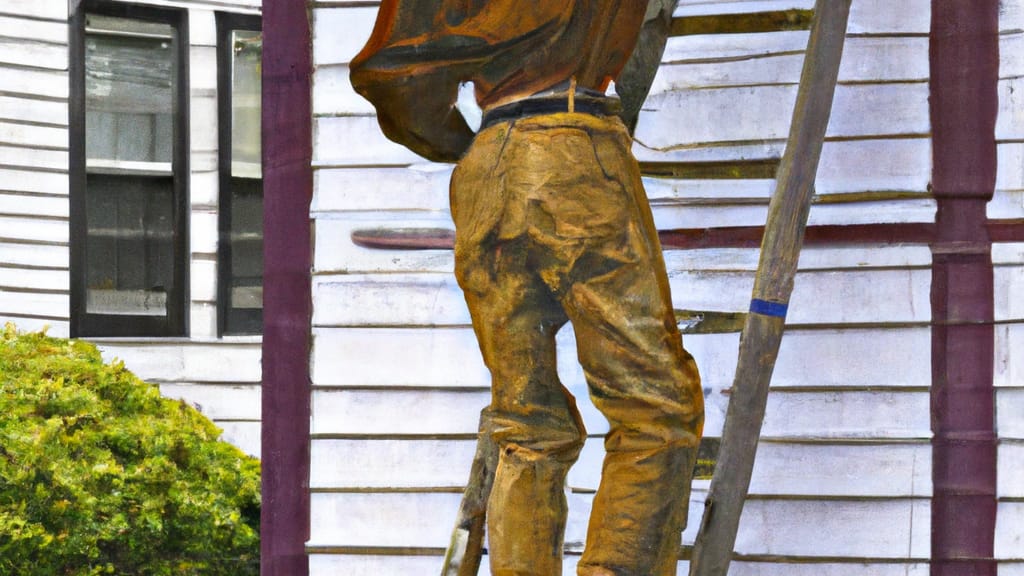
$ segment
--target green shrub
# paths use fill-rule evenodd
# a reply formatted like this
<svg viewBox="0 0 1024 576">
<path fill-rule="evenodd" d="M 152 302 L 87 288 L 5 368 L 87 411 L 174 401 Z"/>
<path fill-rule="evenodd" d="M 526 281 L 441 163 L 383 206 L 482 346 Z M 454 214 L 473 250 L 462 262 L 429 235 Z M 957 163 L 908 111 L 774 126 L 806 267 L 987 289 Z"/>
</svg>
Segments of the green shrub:
<svg viewBox="0 0 1024 576">
<path fill-rule="evenodd" d="M 119 363 L 105 366 L 97 349 L 88 343 L 52 338 L 42 333 L 20 334 L 8 323 L 0 338 L 0 575 L 42 576 L 115 574 L 122 575 L 241 575 L 258 573 L 259 537 L 259 463 L 228 444 L 217 440 L 220 432 L 212 423 L 185 403 L 161 397 L 156 387 L 142 382 Z"/>
</svg>

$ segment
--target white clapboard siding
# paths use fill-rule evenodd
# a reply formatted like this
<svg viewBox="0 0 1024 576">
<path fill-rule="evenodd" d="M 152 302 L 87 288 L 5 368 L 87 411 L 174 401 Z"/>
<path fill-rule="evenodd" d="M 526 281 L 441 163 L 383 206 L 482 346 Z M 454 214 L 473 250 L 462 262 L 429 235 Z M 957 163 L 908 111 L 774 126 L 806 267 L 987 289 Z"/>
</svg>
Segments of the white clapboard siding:
<svg viewBox="0 0 1024 576">
<path fill-rule="evenodd" d="M 66 128 L 34 125 L 9 122 L 0 122 L 0 142 L 7 144 L 62 149 L 66 149 L 68 144 L 68 132 Z"/>
<path fill-rule="evenodd" d="M 998 504 L 996 524 L 995 553 L 995 558 L 1020 561 L 1024 559 L 1024 501 L 1003 501 Z M 1004 574 L 1000 568 L 1000 574 Z"/>
<path fill-rule="evenodd" d="M 106 360 L 121 359 L 127 368 L 142 378 L 150 381 L 163 383 L 184 382 L 213 383 L 258 383 L 261 379 L 261 349 L 258 341 L 176 341 L 166 342 L 159 340 L 131 341 L 132 340 L 100 340 L 99 345 Z"/>
<path fill-rule="evenodd" d="M 58 43 L 33 39 L 19 38 L 6 38 L 0 37 L 0 65 L 7 64 L 30 67 L 36 69 L 65 70 L 67 66 L 67 47 L 66 42 Z"/>
<path fill-rule="evenodd" d="M 66 24 L 62 22 L 34 20 L 13 16 L 0 15 L 0 36 L 9 39 L 17 38 L 37 42 L 46 42 L 56 44 L 66 44 L 68 39 Z M 19 60 L 13 63 L 24 63 Z"/>
<path fill-rule="evenodd" d="M 57 101 L 33 99 L 28 97 L 0 96 L 0 119 L 11 121 L 28 121 L 56 125 L 67 125 L 68 119 L 68 105 L 66 101 Z"/>
<path fill-rule="evenodd" d="M 310 546 L 312 574 L 416 574 L 437 572 L 473 452 L 480 409 L 489 401 L 488 380 L 452 270 L 451 251 L 372 250 L 355 246 L 350 237 L 358 230 L 452 227 L 447 211 L 449 167 L 426 162 L 382 137 L 370 106 L 349 88 L 347 64 L 369 34 L 376 7 L 313 3 L 314 55 L 315 188 L 312 214 L 315 219 L 312 458 L 313 522 Z M 786 336 L 782 345 L 740 542 L 745 555 L 730 574 L 768 576 L 926 575 L 930 526 L 931 459 L 929 410 L 930 360 L 930 253 L 927 247 L 848 246 L 807 249 L 802 256 Z M 927 95 L 929 6 L 927 0 L 902 3 L 855 0 L 835 109 L 816 184 L 818 194 L 869 193 L 853 202 L 815 204 L 810 216 L 811 225 L 933 222 L 936 203 L 927 194 L 931 168 Z M 664 162 L 778 158 L 783 151 L 807 32 L 672 37 L 638 128 L 635 152 L 641 161 Z M 696 180 L 644 178 L 659 229 L 762 225 L 774 186 L 770 180 Z M 745 312 L 757 262 L 756 249 L 666 251 L 676 308 Z M 570 329 L 558 333 L 559 378 L 576 397 L 590 437 L 572 473 L 566 574 L 570 574 L 583 540 L 591 494 L 599 478 L 605 422 L 589 400 Z M 735 366 L 739 333 L 686 334 L 683 341 L 701 368 L 707 410 L 706 435 L 720 435 Z M 682 0 L 675 17 L 812 7 L 810 0 Z M 696 481 L 686 541 L 693 542 L 707 481 Z M 869 198 L 874 192 L 921 195 L 905 199 Z"/>
<path fill-rule="evenodd" d="M 998 436 L 1002 439 L 1024 440 L 1024 419 L 1020 416 L 1024 411 L 1024 389 L 1018 380 L 1013 387 L 996 387 L 996 412 Z M 1024 337 L 1024 331 L 1016 330 L 1017 335 Z"/>
<path fill-rule="evenodd" d="M 5 0 L 0 7 L 0 14 L 8 15 L 17 17 L 20 16 L 37 19 L 59 20 L 66 21 L 68 13 L 68 4 L 63 0 Z"/>
<path fill-rule="evenodd" d="M 48 98 L 66 99 L 69 94 L 69 86 L 66 72 L 47 70 L 12 68 L 4 68 L 0 78 L 0 91 L 9 94 L 30 94 Z"/>
<path fill-rule="evenodd" d="M 64 269 L 28 268 L 0 264 L 0 287 L 15 288 L 23 290 L 33 290 L 53 292 L 67 292 L 69 288 L 69 278 L 68 271 Z"/>
<path fill-rule="evenodd" d="M 58 195 L 13 194 L 0 192 L 0 214 L 15 216 L 25 216 L 48 217 L 56 219 L 67 219 L 69 214 L 69 206 L 67 197 Z"/>
<path fill-rule="evenodd" d="M 10 169 L 0 166 L 0 191 L 63 195 L 67 196 L 69 185 L 67 173 L 33 171 L 26 168 Z"/>
</svg>

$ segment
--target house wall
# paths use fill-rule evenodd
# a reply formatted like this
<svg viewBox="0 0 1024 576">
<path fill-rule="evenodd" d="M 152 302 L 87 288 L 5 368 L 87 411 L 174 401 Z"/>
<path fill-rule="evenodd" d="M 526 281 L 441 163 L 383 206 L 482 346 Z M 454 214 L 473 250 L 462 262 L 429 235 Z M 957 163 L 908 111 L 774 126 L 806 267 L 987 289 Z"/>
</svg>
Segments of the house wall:
<svg viewBox="0 0 1024 576">
<path fill-rule="evenodd" d="M 24 331 L 47 327 L 53 336 L 69 335 L 69 305 L 68 0 L 5 0 L 0 7 L 0 322 L 12 321 Z M 260 337 L 217 337 L 216 305 L 218 217 L 216 11 L 260 14 L 260 0 L 139 0 L 137 4 L 188 9 L 191 150 L 189 184 L 190 218 L 189 336 L 182 338 L 95 338 L 107 358 L 120 358 L 138 375 L 159 385 L 164 394 L 191 402 L 224 429 L 224 437 L 251 454 L 259 455 L 260 385 Z"/>
<path fill-rule="evenodd" d="M 451 167 L 431 164 L 381 137 L 370 105 L 351 92 L 347 64 L 368 37 L 377 8 L 364 2 L 312 1 L 314 71 L 314 202 L 312 494 L 311 574 L 420 574 L 438 571 L 472 458 L 479 410 L 489 402 L 489 383 L 452 270 L 451 251 L 370 250 L 352 244 L 353 230 L 451 227 L 446 190 Z M 804 249 L 772 389 L 748 503 L 741 522 L 732 575 L 927 575 L 931 532 L 931 255 L 927 245 L 881 241 L 822 245 Z M 929 0 L 854 0 L 835 103 L 816 184 L 810 225 L 934 223 L 935 204 L 928 187 L 932 169 L 929 112 Z M 682 163 L 727 162 L 741 172 L 750 160 L 779 157 L 785 144 L 807 32 L 672 37 L 636 133 L 635 154 L 641 162 Z M 1022 430 L 1021 308 L 1012 296 L 1024 288 L 1024 245 L 998 243 L 995 248 L 1000 504 L 996 551 L 1003 575 L 1024 573 L 1024 516 L 1018 479 L 1024 464 Z M 763 225 L 773 185 L 768 179 L 695 179 L 646 177 L 645 182 L 659 229 Z M 665 250 L 677 310 L 745 313 L 757 263 L 757 249 Z M 990 218 L 1021 219 L 1024 203 L 1021 91 L 1022 2 L 1005 0 L 1001 10 L 1002 71 L 999 137 L 1000 176 Z M 560 334 L 559 365 L 563 381 L 579 400 L 591 438 L 571 475 L 566 574 L 570 574 L 581 549 L 590 501 L 599 476 L 604 421 L 588 401 L 570 330 Z M 739 328 L 703 329 L 699 323 L 683 338 L 702 370 L 708 411 L 705 435 L 720 435 L 736 360 Z M 811 0 L 711 1 L 681 0 L 675 18 L 812 7 Z M 684 542 L 693 543 L 708 482 L 697 480 Z"/>
</svg>

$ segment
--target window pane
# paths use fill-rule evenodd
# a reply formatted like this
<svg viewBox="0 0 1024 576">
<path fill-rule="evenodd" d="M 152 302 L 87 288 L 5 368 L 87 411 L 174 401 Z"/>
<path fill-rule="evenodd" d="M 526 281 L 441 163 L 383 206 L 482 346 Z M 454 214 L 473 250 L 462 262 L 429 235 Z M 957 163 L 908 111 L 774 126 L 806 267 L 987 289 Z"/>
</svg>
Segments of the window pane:
<svg viewBox="0 0 1024 576">
<path fill-rule="evenodd" d="M 231 135 L 232 177 L 260 178 L 261 134 L 261 79 L 262 33 L 257 31 L 246 31 L 236 30 L 231 33 L 232 51 L 232 130 Z"/>
<path fill-rule="evenodd" d="M 165 24 L 141 22 L 128 19 L 89 15 L 87 19 L 85 46 L 86 136 L 86 158 L 114 161 L 159 162 L 170 163 L 172 159 L 173 127 L 173 100 L 175 36 L 173 27 Z"/>
<path fill-rule="evenodd" d="M 262 223 L 263 216 L 262 184 L 260 180 L 235 177 L 232 181 L 231 224 L 231 303 L 232 308 L 251 309 L 262 309 L 263 246 Z"/>
<path fill-rule="evenodd" d="M 168 292 L 172 290 L 174 265 L 173 226 L 174 195 L 172 178 L 149 178 L 102 175 L 89 175 L 87 179 L 87 281 L 86 312 L 95 314 L 166 316 Z"/>
</svg>

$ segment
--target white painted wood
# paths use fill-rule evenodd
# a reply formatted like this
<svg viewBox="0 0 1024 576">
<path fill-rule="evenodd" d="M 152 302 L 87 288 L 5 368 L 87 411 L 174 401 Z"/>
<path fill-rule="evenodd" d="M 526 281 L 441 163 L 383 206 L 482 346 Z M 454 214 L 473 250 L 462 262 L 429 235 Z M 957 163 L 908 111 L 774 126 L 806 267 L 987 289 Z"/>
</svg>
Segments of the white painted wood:
<svg viewBox="0 0 1024 576">
<path fill-rule="evenodd" d="M 1024 292 L 1024 260 L 1018 266 L 996 266 L 993 271 L 994 287 L 994 320 L 1011 320 L 1024 321 L 1024 301 L 1021 297 Z"/>
<path fill-rule="evenodd" d="M 845 44 L 839 74 L 839 82 L 916 81 L 926 81 L 930 76 L 928 60 L 928 39 L 924 37 L 848 37 Z"/>
<path fill-rule="evenodd" d="M 1024 190 L 1024 142 L 1014 142 L 1010 143 L 997 143 L 997 167 L 996 190 L 1010 190 L 1019 191 Z"/>
<path fill-rule="evenodd" d="M 359 274 L 316 276 L 313 280 L 314 302 L 326 304 L 315 306 L 313 320 L 314 326 L 427 325 L 469 325 L 470 319 L 460 290 L 450 274 L 397 274 Z M 797 276 L 788 320 L 792 324 L 888 322 L 922 322 L 930 319 L 929 290 L 930 272 L 926 270 L 857 270 L 801 273 Z M 748 306 L 753 274 L 748 272 L 668 271 L 676 308 L 699 310 L 744 311 Z M 329 303 L 345 303 L 334 307 Z"/>
<path fill-rule="evenodd" d="M 470 328 L 436 330 L 401 328 L 319 329 L 314 329 L 311 365 L 312 380 L 315 386 L 378 386 L 477 387 L 489 385 L 490 375 L 483 363 L 474 334 Z"/>
<path fill-rule="evenodd" d="M 425 162 L 425 160 L 402 146 L 387 139 L 381 132 L 375 117 L 369 116 L 344 116 L 314 118 L 314 165 L 327 166 L 350 165 L 404 165 Z"/>
<path fill-rule="evenodd" d="M 216 302 L 217 274 L 217 262 L 210 260 L 192 258 L 190 265 L 190 298 L 193 301 L 210 302 Z"/>
<path fill-rule="evenodd" d="M 0 96 L 0 118 L 5 120 L 24 121 L 30 121 L 62 125 L 67 125 L 68 119 L 68 104 L 64 102 L 41 100 L 9 96 Z"/>
<path fill-rule="evenodd" d="M 754 500 L 748 502 L 743 510 L 735 547 L 736 553 L 807 556 L 846 556 L 872 558 L 928 558 L 930 548 L 930 506 L 927 500 L 857 501 L 766 501 Z"/>
<path fill-rule="evenodd" d="M 1011 384 L 1016 387 L 996 387 L 996 415 L 998 436 L 1002 439 L 1010 439 L 1019 440 L 1024 439 L 1024 395 L 1024 388 L 1020 387 L 1022 381 L 1018 380 Z M 1017 359 L 1016 372 L 1019 373 L 1023 369 Z M 1016 330 L 1016 335 L 1020 335 L 1021 330 Z M 1018 346 L 1017 351 L 1022 350 Z"/>
<path fill-rule="evenodd" d="M 68 145 L 68 132 L 67 128 L 48 127 L 7 122 L 0 122 L 0 143 L 66 149 Z"/>
<path fill-rule="evenodd" d="M 776 392 L 770 395 L 762 436 L 773 438 L 853 438 L 862 439 L 929 438 L 930 430 L 927 392 Z M 395 434 L 476 434 L 480 409 L 489 404 L 488 391 L 430 390 L 389 391 L 373 390 L 322 390 L 314 390 L 312 432 L 316 434 L 390 435 Z M 607 433 L 607 423 L 584 399 L 587 393 L 574 386 L 569 388 L 580 401 L 579 408 L 589 434 Z M 705 433 L 712 437 L 719 433 L 721 420 L 718 415 L 721 394 L 714 394 L 706 402 L 714 405 L 707 417 Z"/>
<path fill-rule="evenodd" d="M 196 151 L 216 151 L 218 147 L 218 119 L 217 115 L 218 105 L 215 95 L 207 95 L 197 96 L 193 95 L 190 102 L 190 128 L 192 149 Z M 200 156 L 194 156 L 195 165 L 189 168 L 201 170 L 206 169 L 217 169 L 217 159 L 213 158 L 214 165 L 209 166 L 209 160 Z M 212 70 L 214 77 L 217 71 Z"/>
<path fill-rule="evenodd" d="M 997 493 L 1000 498 L 1024 498 L 1024 448 L 1024 442 L 1003 440 L 998 447 L 997 463 L 998 467 L 997 484 Z"/>
<path fill-rule="evenodd" d="M 202 209 L 192 209 L 190 217 L 190 231 L 191 253 L 196 254 L 214 254 L 217 252 L 218 238 L 218 216 L 216 212 Z"/>
<path fill-rule="evenodd" d="M 1011 502 L 1004 501 L 999 503 L 997 511 L 995 543 L 995 557 L 1001 559 L 1024 560 L 1024 502 L 1015 501 Z"/>
<path fill-rule="evenodd" d="M 190 158 L 190 170 L 194 171 L 203 172 L 216 171 L 218 166 L 218 157 L 216 148 L 206 149 L 201 149 L 193 146 Z"/>
<path fill-rule="evenodd" d="M 315 68 L 313 75 L 313 116 L 345 114 L 374 114 L 374 108 L 368 101 L 357 94 L 352 87 L 349 78 L 349 69 L 347 64 L 321 64 Z"/>
<path fill-rule="evenodd" d="M 189 308 L 189 334 L 192 339 L 212 339 L 217 337 L 217 306 L 215 302 L 201 302 L 191 301 Z"/>
<path fill-rule="evenodd" d="M 20 146 L 5 146 L 0 143 L 0 164 L 11 167 L 18 167 L 30 170 L 34 169 L 67 171 L 69 166 L 68 152 L 64 150 L 39 149 Z"/>
<path fill-rule="evenodd" d="M 355 245 L 351 238 L 353 231 L 364 230 L 407 228 L 444 228 L 452 231 L 454 227 L 447 213 L 386 213 L 373 212 L 363 217 L 355 215 L 347 219 L 321 218 L 317 220 L 314 255 L 314 268 L 318 273 L 339 272 L 432 271 L 453 273 L 453 254 L 451 250 L 386 250 L 365 248 Z"/>
<path fill-rule="evenodd" d="M 201 8 L 243 13 L 259 14 L 262 0 L 131 0 L 131 3 L 142 4 L 160 7 L 181 8 L 191 10 Z M 114 0 L 120 2 L 125 2 L 128 0 Z"/>
<path fill-rule="evenodd" d="M 23 69 L 4 67 L 0 76 L 0 92 L 5 92 L 19 94 L 30 94 L 40 96 L 59 98 L 67 98 L 69 93 L 69 80 L 66 72 Z"/>
<path fill-rule="evenodd" d="M 190 89 L 192 98 L 202 95 L 215 98 L 217 87 L 217 49 L 215 41 L 209 45 L 202 44 L 198 45 L 195 38 L 190 36 L 191 44 L 189 52 L 189 73 Z M 196 10 L 191 13 L 196 15 Z M 200 19 L 205 22 L 205 18 Z"/>
<path fill-rule="evenodd" d="M 798 86 L 791 84 L 771 86 L 745 86 L 673 91 L 649 96 L 641 115 L 654 115 L 658 119 L 637 125 L 636 139 L 646 146 L 661 149 L 677 146 L 770 139 L 786 139 Z M 928 85 L 921 83 L 908 84 L 838 85 L 827 135 L 831 137 L 924 134 L 929 132 Z"/>
<path fill-rule="evenodd" d="M 999 106 L 996 129 L 996 140 L 1024 140 L 1024 88 L 1024 75 L 1018 77 L 999 81 Z"/>
<path fill-rule="evenodd" d="M 68 218 L 69 204 L 67 197 L 59 196 L 38 196 L 19 194 L 0 193 L 0 214 L 9 215 L 38 216 L 47 216 L 57 218 Z"/>
<path fill-rule="evenodd" d="M 67 18 L 68 14 L 68 6 L 65 0 L 4 0 L 4 4 L 0 8 L 0 13 L 15 16 L 23 16 L 59 20 L 63 20 Z"/>
<path fill-rule="evenodd" d="M 311 488 L 425 488 L 462 487 L 467 482 L 477 440 L 444 440 L 428 439 L 406 440 L 323 440 L 312 441 L 310 483 Z"/>
<path fill-rule="evenodd" d="M 1000 78 L 1007 78 L 1018 77 L 1024 74 L 1024 26 L 1015 32 L 1009 33 L 1005 33 L 1000 36 L 1000 68 L 999 70 Z"/>
<path fill-rule="evenodd" d="M 190 66 L 195 64 L 195 56 L 197 52 L 206 52 L 199 49 L 198 46 L 216 47 L 217 42 L 216 25 L 216 16 L 214 11 L 195 8 L 189 9 L 189 41 L 192 46 Z M 193 83 L 192 86 L 194 88 L 198 86 Z"/>
<path fill-rule="evenodd" d="M 349 576 L 403 576 L 417 574 L 429 574 L 440 573 L 443 560 L 442 556 L 374 555 L 352 555 L 324 554 L 313 552 L 309 557 L 309 576 L 335 576 L 342 574 Z"/>
<path fill-rule="evenodd" d="M 244 453 L 257 458 L 261 458 L 261 445 L 260 437 L 261 427 L 260 422 L 214 421 L 216 425 L 223 430 L 221 438 L 224 441 L 234 445 L 240 449 Z"/>
<path fill-rule="evenodd" d="M 261 390 L 259 384 L 235 385 L 218 385 L 183 383 L 161 383 L 159 387 L 161 394 L 167 397 L 182 400 L 197 409 L 210 419 L 219 420 L 240 420 L 259 421 L 261 414 Z"/>
<path fill-rule="evenodd" d="M 40 266 L 60 268 L 67 268 L 69 264 L 69 247 L 57 245 L 41 245 L 14 243 L 10 243 L 0 240 L 0 264 L 19 266 Z"/>
<path fill-rule="evenodd" d="M 931 155 L 930 140 L 924 137 L 892 140 L 825 141 L 816 182 L 817 194 L 874 191 L 926 191 L 931 172 Z M 667 149 L 673 147 L 669 143 L 662 151 L 636 143 L 633 152 L 640 161 L 713 161 L 780 157 L 783 145 L 780 141 L 763 144 L 721 147 Z"/>
<path fill-rule="evenodd" d="M 39 316 L 56 320 L 69 319 L 69 295 L 60 293 L 48 293 L 14 292 L 0 287 L 0 312 L 9 314 Z"/>
<path fill-rule="evenodd" d="M 318 66 L 328 64 L 347 64 L 359 51 L 370 37 L 377 14 L 377 8 L 348 7 L 322 8 L 313 12 L 313 44 L 314 64 Z"/>
<path fill-rule="evenodd" d="M 1010 265 L 1015 266 L 1024 263 L 1024 243 L 1020 242 L 1009 242 L 1005 243 L 996 243 L 992 245 L 991 253 L 993 262 L 996 266 L 1003 265 Z"/>
<path fill-rule="evenodd" d="M 693 16 L 750 13 L 796 9 L 812 9 L 814 5 L 813 0 L 681 0 L 673 13 L 673 17 L 678 18 Z"/>
<path fill-rule="evenodd" d="M 45 242 L 59 242 L 64 243 L 68 242 L 69 230 L 69 223 L 65 220 L 57 220 L 38 218 L 29 218 L 17 216 L 0 216 L 0 237 L 10 240 Z"/>
<path fill-rule="evenodd" d="M 1024 358 L 1019 351 L 1024 350 L 1024 323 L 996 325 L 995 331 L 994 383 L 996 387 L 1020 387 L 1024 382 Z M 1016 424 L 1019 430 L 1014 437 L 1024 438 L 1024 417 L 1016 417 L 1013 412 L 999 411 L 1002 426 L 1013 426 L 1010 419 L 1015 418 L 1022 420 Z M 1018 414 L 1024 414 L 1024 403 L 1014 406 L 1019 410 Z M 1019 401 L 1024 402 L 1024 397 Z"/>
<path fill-rule="evenodd" d="M 314 169 L 315 186 L 311 211 L 316 217 L 326 212 L 349 210 L 448 210 L 448 188 L 452 167 L 438 164 L 429 164 L 430 170 L 422 170 L 399 168 L 354 168 Z"/>
<path fill-rule="evenodd" d="M 20 330 L 26 332 L 33 332 L 45 330 L 48 335 L 55 337 L 68 338 L 70 321 L 64 320 L 26 318 L 13 315 L 0 310 L 0 325 L 5 325 L 9 322 L 14 324 Z"/>
<path fill-rule="evenodd" d="M 55 270 L 24 268 L 0 266 L 0 287 L 13 288 L 28 290 L 65 291 L 70 290 L 69 274 L 67 270 Z"/>
<path fill-rule="evenodd" d="M 261 381 L 261 350 L 260 343 L 200 342 L 157 340 L 146 342 L 116 339 L 93 339 L 98 344 L 106 361 L 116 358 L 123 360 L 127 368 L 140 377 L 152 382 L 196 382 L 255 383 Z"/>
<path fill-rule="evenodd" d="M 66 44 L 68 39 L 68 28 L 65 23 L 34 20 L 12 16 L 0 16 L 0 36 L 7 38 L 16 38 L 37 41 Z"/>
<path fill-rule="evenodd" d="M 8 39 L 0 37 L 0 64 L 10 64 L 57 70 L 67 70 L 68 62 L 68 50 L 66 46 L 39 42 L 22 38 L 14 39 Z"/>
<path fill-rule="evenodd" d="M 814 563 L 756 562 L 734 561 L 730 564 L 729 576 L 929 576 L 929 565 L 924 562 L 891 563 L 873 563 L 869 562 L 859 563 L 850 562 L 836 563 L 812 562 Z M 686 574 L 682 571 L 678 574 Z"/>
<path fill-rule="evenodd" d="M 827 330 L 787 330 L 781 343 L 779 355 L 771 385 L 779 387 L 803 386 L 822 387 L 864 386 L 877 387 L 928 387 L 931 382 L 931 365 L 930 358 L 931 336 L 928 327 L 907 328 Z M 685 341 L 688 345 L 700 338 L 688 334 Z"/>
<path fill-rule="evenodd" d="M 806 48 L 808 36 L 807 31 L 788 31 L 782 32 L 742 34 L 723 34 L 670 37 L 667 42 L 665 51 L 662 58 L 662 63 L 684 63 L 703 60 L 726 61 L 742 58 L 763 58 L 767 56 L 774 56 L 784 53 L 802 53 Z"/>
<path fill-rule="evenodd" d="M 1001 0 L 1000 5 L 1000 29 L 1004 31 L 1021 31 L 1024 27 L 1024 4 L 1019 0 Z"/>
<path fill-rule="evenodd" d="M 329 494 L 313 492 L 311 496 L 311 544 L 315 545 L 319 543 L 350 546 L 439 547 L 445 547 L 461 497 L 460 493 L 422 493 L 418 494 L 358 493 Z"/>
<path fill-rule="evenodd" d="M 1024 190 L 1016 191 L 1004 191 L 996 190 L 993 198 L 987 205 L 987 216 L 992 219 L 1019 219 L 1024 218 Z"/>
<path fill-rule="evenodd" d="M 193 209 L 198 208 L 207 209 L 217 207 L 219 199 L 219 174 L 215 171 L 196 172 L 194 169 L 189 176 L 190 180 L 190 204 Z"/>
<path fill-rule="evenodd" d="M 1018 562 L 1002 561 L 998 563 L 998 572 L 999 576 L 1024 576 L 1024 562 Z"/>
<path fill-rule="evenodd" d="M 893 2 L 886 0 L 856 0 L 851 4 L 850 20 L 847 31 L 848 34 L 928 34 L 930 27 L 930 0 L 905 0 L 901 2 Z"/>
</svg>

